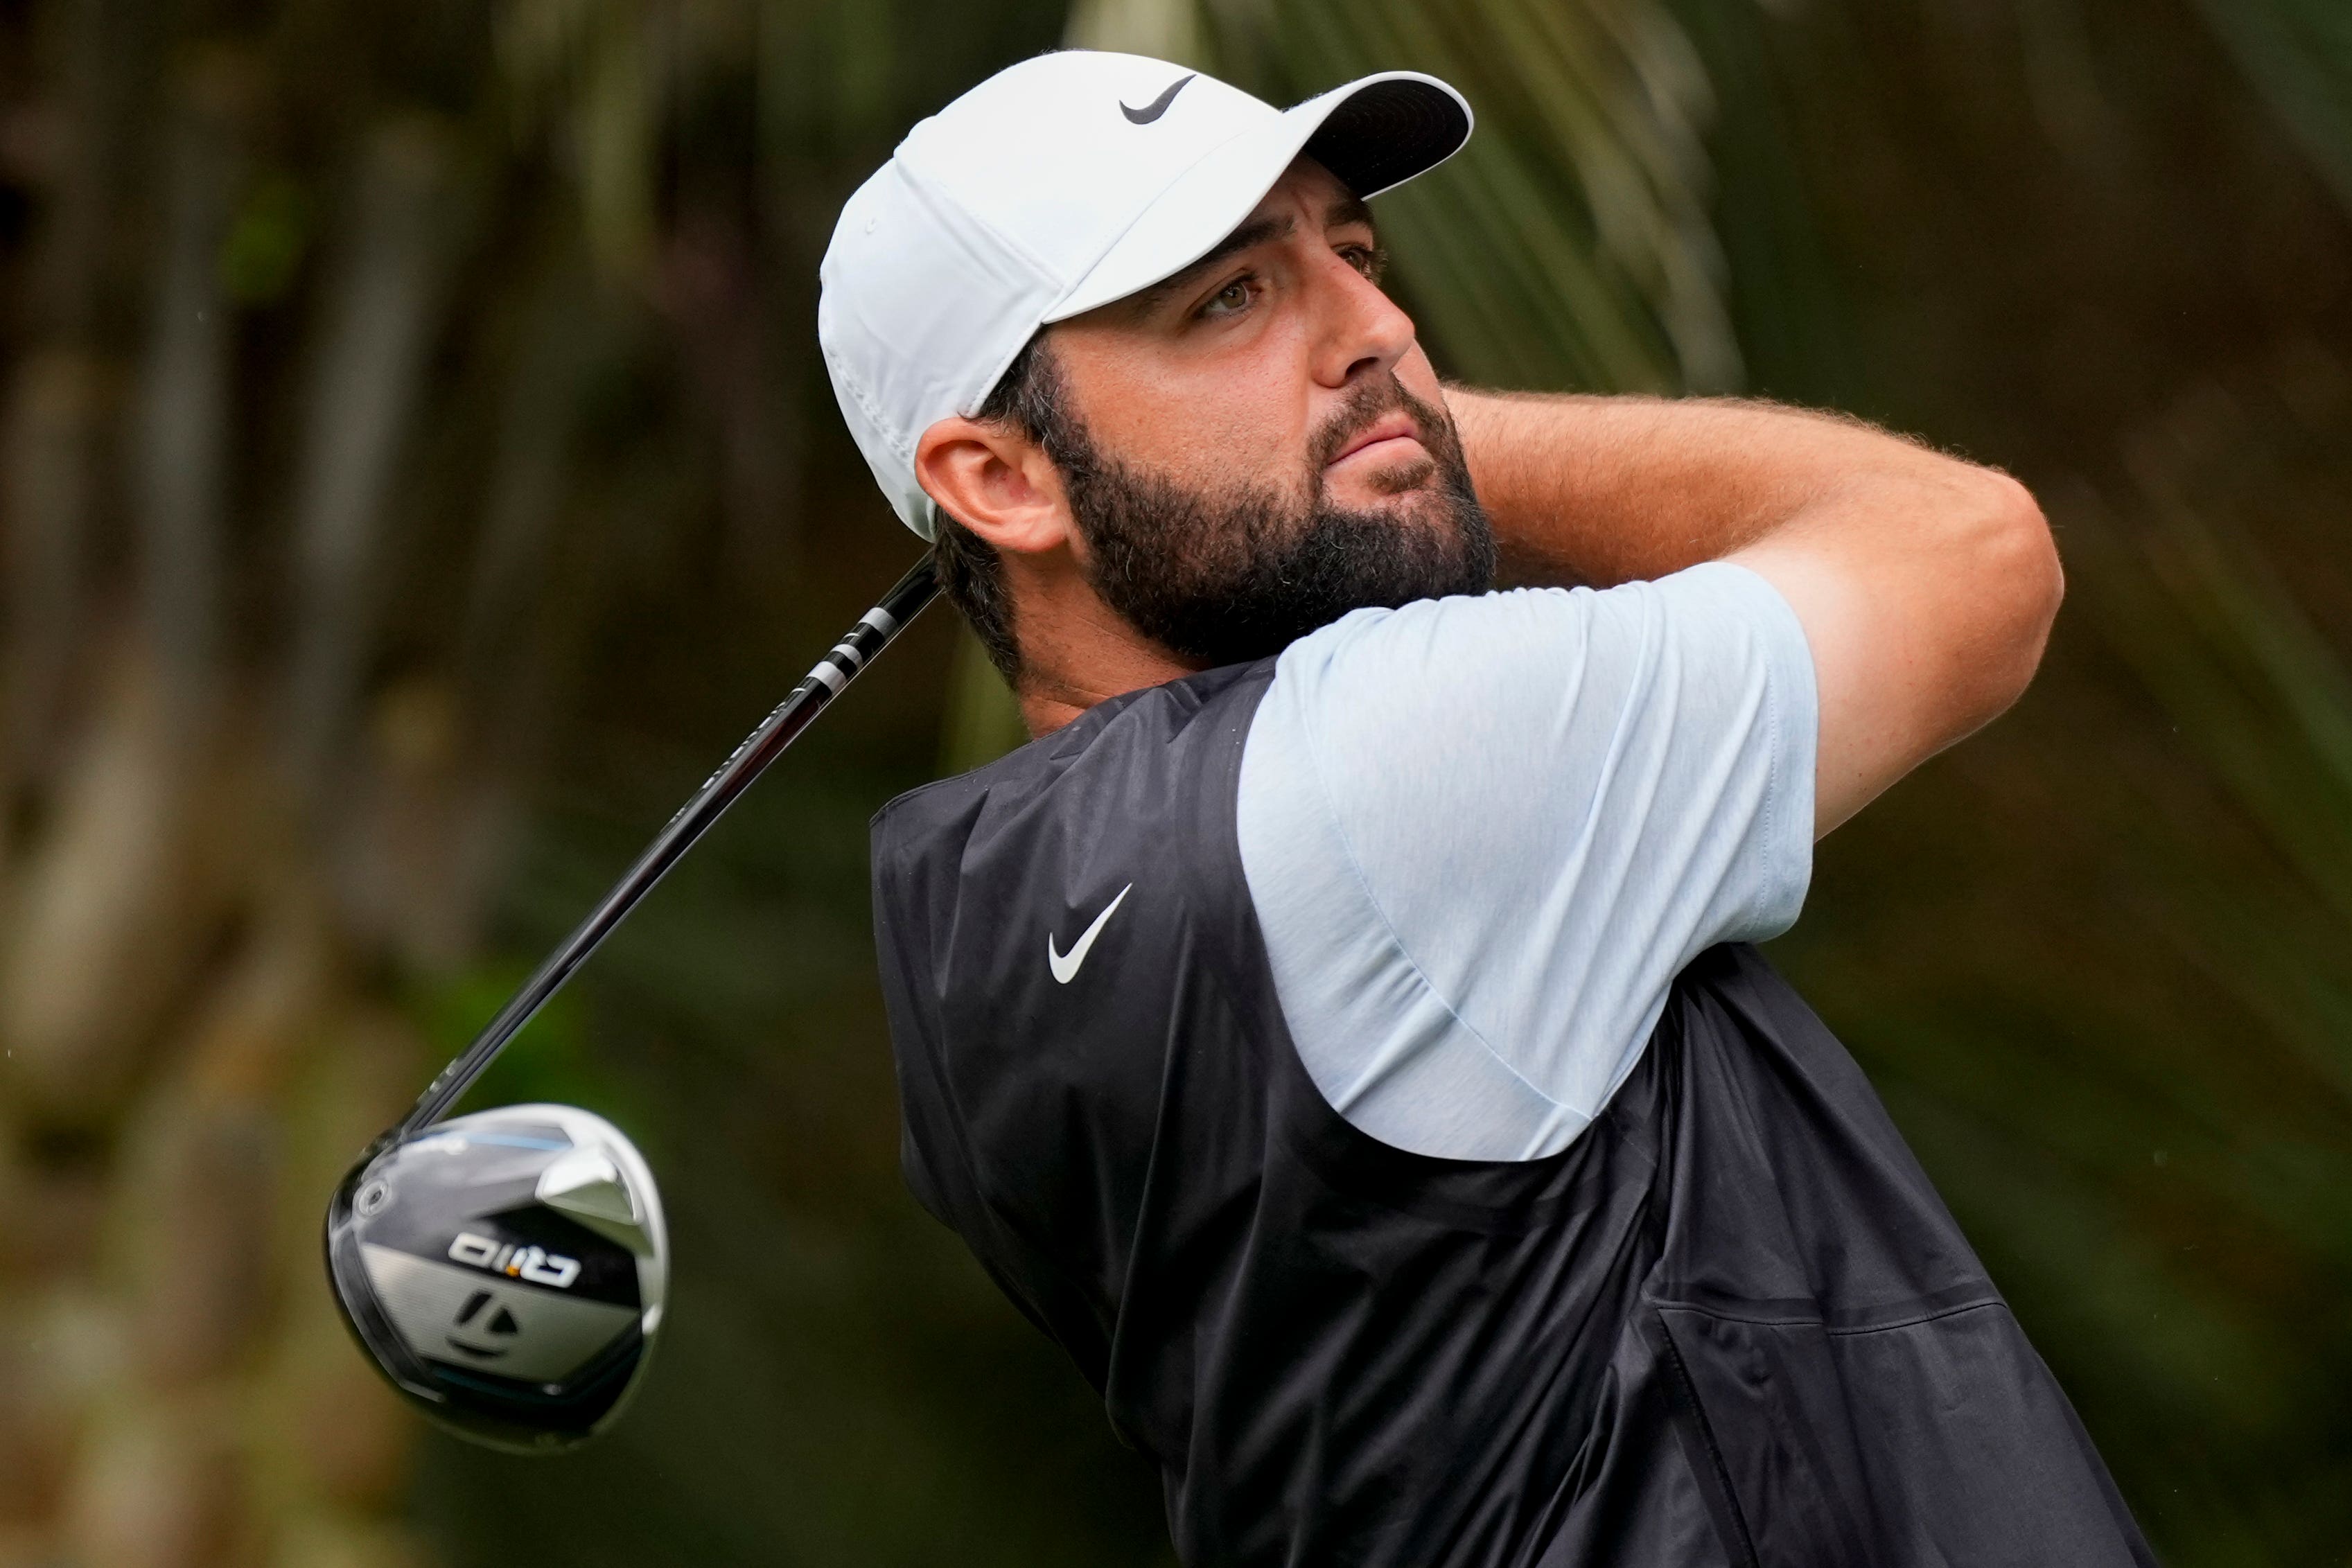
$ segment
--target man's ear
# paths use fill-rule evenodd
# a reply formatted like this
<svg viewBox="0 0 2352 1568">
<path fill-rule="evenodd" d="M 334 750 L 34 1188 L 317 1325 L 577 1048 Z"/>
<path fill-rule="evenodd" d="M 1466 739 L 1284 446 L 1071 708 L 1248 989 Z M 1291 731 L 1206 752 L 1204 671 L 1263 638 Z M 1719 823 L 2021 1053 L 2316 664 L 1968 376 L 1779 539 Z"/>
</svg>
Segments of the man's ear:
<svg viewBox="0 0 2352 1568">
<path fill-rule="evenodd" d="M 1034 440 L 1002 426 L 957 416 L 939 421 L 925 431 L 916 445 L 915 473 L 923 489 L 942 510 L 997 549 L 1023 555 L 1043 553 L 1070 541 L 1071 519 L 1059 472 Z"/>
</svg>

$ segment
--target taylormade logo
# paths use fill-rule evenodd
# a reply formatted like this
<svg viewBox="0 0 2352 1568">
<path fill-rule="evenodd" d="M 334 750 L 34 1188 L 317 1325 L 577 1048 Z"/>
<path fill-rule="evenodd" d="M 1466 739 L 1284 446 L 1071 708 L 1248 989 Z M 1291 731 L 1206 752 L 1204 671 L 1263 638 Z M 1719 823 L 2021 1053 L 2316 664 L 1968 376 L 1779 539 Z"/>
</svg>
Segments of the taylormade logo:
<svg viewBox="0 0 2352 1568">
<path fill-rule="evenodd" d="M 576 1259 L 549 1253 L 535 1245 L 519 1248 L 467 1232 L 460 1232 L 450 1245 L 446 1255 L 454 1261 L 533 1283 L 568 1290 L 580 1275 L 581 1264 Z"/>
<path fill-rule="evenodd" d="M 1049 931 L 1048 943 L 1049 969 L 1057 983 L 1067 984 L 1076 976 L 1100 932 L 1132 888 L 1132 883 L 1124 887 L 1086 929 L 1066 956 L 1058 951 L 1053 936 Z"/>
</svg>

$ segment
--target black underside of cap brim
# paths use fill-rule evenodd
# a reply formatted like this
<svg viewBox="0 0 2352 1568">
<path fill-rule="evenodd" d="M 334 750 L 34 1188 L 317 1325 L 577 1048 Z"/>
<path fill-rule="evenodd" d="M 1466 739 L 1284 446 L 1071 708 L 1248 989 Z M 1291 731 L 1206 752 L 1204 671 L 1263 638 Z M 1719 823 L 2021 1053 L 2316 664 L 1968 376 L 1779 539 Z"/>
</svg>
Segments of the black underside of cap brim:
<svg viewBox="0 0 2352 1568">
<path fill-rule="evenodd" d="M 1459 149 L 1468 135 L 1471 121 L 1454 97 L 1429 83 L 1407 79 L 1392 79 L 1366 85 L 1333 110 L 1303 149 L 1360 198 L 1368 198 L 1426 171 Z"/>
</svg>

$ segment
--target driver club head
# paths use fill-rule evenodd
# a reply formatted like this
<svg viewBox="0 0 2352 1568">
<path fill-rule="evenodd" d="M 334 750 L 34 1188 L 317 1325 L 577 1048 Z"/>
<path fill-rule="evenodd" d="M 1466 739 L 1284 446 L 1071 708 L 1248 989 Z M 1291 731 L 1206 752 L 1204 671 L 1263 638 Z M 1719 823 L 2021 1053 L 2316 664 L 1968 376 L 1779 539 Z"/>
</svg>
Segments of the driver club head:
<svg viewBox="0 0 2352 1568">
<path fill-rule="evenodd" d="M 603 1118 L 572 1107 L 545 1103 L 504 1107 L 439 1123 L 401 1139 L 356 1166 L 338 1188 L 328 1214 L 325 1240 L 331 1278 L 346 1322 L 387 1380 L 431 1419 L 469 1438 L 517 1452 L 556 1452 L 588 1440 L 614 1421 L 642 1374 L 664 1312 L 669 1253 L 662 1207 L 649 1168 L 627 1138 Z"/>
</svg>

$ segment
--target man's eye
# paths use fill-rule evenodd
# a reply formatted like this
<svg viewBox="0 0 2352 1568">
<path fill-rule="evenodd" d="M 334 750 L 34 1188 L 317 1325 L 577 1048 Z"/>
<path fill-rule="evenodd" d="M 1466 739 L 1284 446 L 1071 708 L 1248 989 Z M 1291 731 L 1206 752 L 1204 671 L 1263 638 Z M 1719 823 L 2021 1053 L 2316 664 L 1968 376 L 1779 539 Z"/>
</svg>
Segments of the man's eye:
<svg viewBox="0 0 2352 1568">
<path fill-rule="evenodd" d="M 1237 313 L 1251 305 L 1255 291 L 1255 279 L 1246 275 L 1231 281 L 1214 294 L 1202 305 L 1199 313 L 1203 316 L 1216 316 Z"/>
<path fill-rule="evenodd" d="M 1386 253 L 1376 246 L 1349 246 L 1344 248 L 1340 253 L 1343 259 L 1368 279 L 1376 283 L 1380 282 L 1384 273 L 1387 260 Z"/>
</svg>

